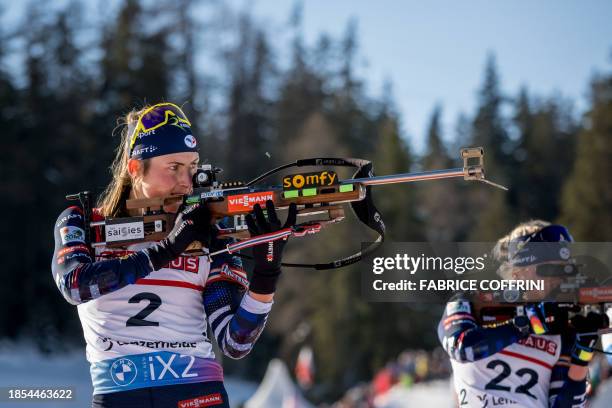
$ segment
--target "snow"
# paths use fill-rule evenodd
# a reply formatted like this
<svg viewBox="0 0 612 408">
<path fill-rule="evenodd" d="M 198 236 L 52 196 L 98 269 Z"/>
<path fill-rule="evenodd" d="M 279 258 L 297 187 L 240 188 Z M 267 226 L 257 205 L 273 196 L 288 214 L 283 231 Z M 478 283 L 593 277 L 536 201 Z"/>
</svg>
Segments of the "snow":
<svg viewBox="0 0 612 408">
<path fill-rule="evenodd" d="M 438 380 L 425 383 L 420 383 L 409 388 L 399 385 L 394 386 L 391 390 L 383 395 L 376 398 L 375 403 L 376 408 L 413 408 L 417 407 L 421 408 L 425 407 L 430 408 L 450 408 L 455 406 L 452 396 L 453 391 L 448 380 Z"/>
<path fill-rule="evenodd" d="M 7 387 L 15 388 L 34 387 L 45 387 L 74 388 L 73 398 L 71 401 L 19 402 L 17 406 L 25 408 L 32 407 L 57 408 L 83 408 L 91 405 L 92 386 L 89 371 L 89 364 L 86 360 L 84 348 L 72 352 L 48 356 L 38 352 L 34 346 L 23 344 L 12 344 L 0 343 L 0 388 Z M 231 407 L 238 407 L 253 395 L 257 389 L 258 384 L 247 381 L 226 377 L 225 386 L 230 398 Z M 0 399 L 0 408 L 13 407 L 17 404 L 7 402 Z"/>
<path fill-rule="evenodd" d="M 69 408 L 79 408 L 91 406 L 92 389 L 88 363 L 85 358 L 85 349 L 79 349 L 68 353 L 48 355 L 41 354 L 34 346 L 23 343 L 16 344 L 0 343 L 0 387 L 22 388 L 27 387 L 47 387 L 71 388 L 75 391 L 73 401 L 19 402 L 18 407 Z M 281 401 L 279 407 L 313 407 L 299 393 L 283 363 L 272 359 L 261 385 L 255 383 L 229 377 L 224 380 L 232 407 L 239 407 L 247 401 L 247 407 L 274 407 L 276 402 Z M 440 408 L 448 408 L 452 406 L 451 389 L 448 381 L 433 381 L 435 382 L 418 384 L 408 389 L 398 385 L 376 400 L 376 408 L 411 408 L 415 407 Z M 18 404 L 0 400 L 0 408 L 12 408 Z"/>
</svg>

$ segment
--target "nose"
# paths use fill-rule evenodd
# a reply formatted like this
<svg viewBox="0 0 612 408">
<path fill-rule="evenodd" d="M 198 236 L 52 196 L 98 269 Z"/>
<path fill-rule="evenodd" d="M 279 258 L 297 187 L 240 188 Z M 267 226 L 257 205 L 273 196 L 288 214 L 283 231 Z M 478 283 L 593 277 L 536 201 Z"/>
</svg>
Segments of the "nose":
<svg viewBox="0 0 612 408">
<path fill-rule="evenodd" d="M 186 193 L 190 193 L 193 189 L 192 176 L 190 169 L 187 167 L 183 167 L 179 173 L 178 175 L 178 179 L 177 181 L 180 188 L 180 189 Z"/>
</svg>

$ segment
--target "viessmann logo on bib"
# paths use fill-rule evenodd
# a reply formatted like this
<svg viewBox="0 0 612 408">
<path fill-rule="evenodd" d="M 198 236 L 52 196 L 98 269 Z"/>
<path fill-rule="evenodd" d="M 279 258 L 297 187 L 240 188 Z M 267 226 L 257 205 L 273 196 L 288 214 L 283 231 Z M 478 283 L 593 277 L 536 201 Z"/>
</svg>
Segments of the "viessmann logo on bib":
<svg viewBox="0 0 612 408">
<path fill-rule="evenodd" d="M 266 192 L 253 193 L 240 195 L 228 196 L 228 213 L 243 212 L 252 209 L 255 204 L 259 204 L 263 207 L 267 200 L 273 200 L 274 194 L 270 191 Z"/>
</svg>

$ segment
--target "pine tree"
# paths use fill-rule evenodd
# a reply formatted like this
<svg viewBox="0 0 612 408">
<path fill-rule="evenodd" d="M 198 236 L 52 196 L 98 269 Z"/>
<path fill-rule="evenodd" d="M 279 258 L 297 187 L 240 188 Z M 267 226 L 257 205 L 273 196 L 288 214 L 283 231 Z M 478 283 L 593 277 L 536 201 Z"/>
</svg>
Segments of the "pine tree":
<svg viewBox="0 0 612 408">
<path fill-rule="evenodd" d="M 567 181 L 563 191 L 562 214 L 560 221 L 570 228 L 575 239 L 585 242 L 594 241 L 609 241 L 612 237 L 612 216 L 610 210 L 612 206 L 612 180 L 610 176 L 612 172 L 612 74 L 604 77 L 596 78 L 591 84 L 591 107 L 585 118 L 585 127 L 579 134 L 576 160 L 571 177 Z"/>
<path fill-rule="evenodd" d="M 472 124 L 471 135 L 471 145 L 485 147 L 485 167 L 487 176 L 499 183 L 506 184 L 511 179 L 514 166 L 511 153 L 512 149 L 511 143 L 505 128 L 505 122 L 501 112 L 504 99 L 501 91 L 494 56 L 489 56 L 486 65 L 484 82 L 479 94 L 479 107 Z M 515 216 L 508 202 L 510 198 L 504 193 L 482 184 L 476 184 L 461 190 L 467 205 L 466 216 L 475 227 L 469 234 L 470 240 L 478 241 L 495 240 L 509 229 L 515 222 Z"/>
<path fill-rule="evenodd" d="M 424 183 L 420 186 L 419 203 L 419 213 L 423 218 L 427 240 L 435 242 L 450 241 L 457 237 L 460 219 L 463 215 L 459 210 L 460 198 L 457 180 L 437 180 Z M 423 170 L 433 170 L 444 169 L 452 167 L 453 163 L 446 150 L 443 142 L 440 122 L 442 110 L 441 106 L 436 106 L 432 114 L 428 131 L 426 152 L 421 161 Z"/>
<path fill-rule="evenodd" d="M 539 218 L 550 220 L 556 218 L 559 213 L 560 192 L 563 181 L 568 177 L 573 162 L 575 139 L 575 126 L 569 110 L 560 99 L 551 99 L 533 106 L 529 99 L 526 90 L 522 90 L 517 101 L 514 122 L 519 134 L 518 146 L 514 154 L 514 158 L 517 162 L 515 171 L 516 177 L 512 177 L 510 196 L 521 219 Z"/>
</svg>

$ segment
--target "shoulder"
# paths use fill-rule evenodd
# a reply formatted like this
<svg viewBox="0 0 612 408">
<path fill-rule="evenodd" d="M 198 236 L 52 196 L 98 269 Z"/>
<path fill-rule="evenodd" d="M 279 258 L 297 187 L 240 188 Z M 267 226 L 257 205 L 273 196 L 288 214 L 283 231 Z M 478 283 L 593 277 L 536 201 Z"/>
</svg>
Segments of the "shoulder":
<svg viewBox="0 0 612 408">
<path fill-rule="evenodd" d="M 83 210 L 78 206 L 70 206 L 62 211 L 59 215 L 57 219 L 55 224 L 55 228 L 60 228 L 67 225 L 78 223 L 83 223 L 84 219 L 83 215 Z"/>
<path fill-rule="evenodd" d="M 61 212 L 56 221 L 54 227 L 56 237 L 57 241 L 61 240 L 61 245 L 67 245 L 73 243 L 85 243 L 84 216 L 82 209 L 77 206 L 70 206 Z"/>
<path fill-rule="evenodd" d="M 444 314 L 446 316 L 450 316 L 456 314 L 473 314 L 473 305 L 469 295 L 462 292 L 460 292 L 455 294 L 450 298 L 446 304 Z"/>
</svg>

